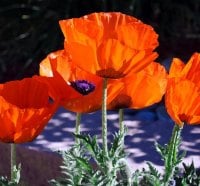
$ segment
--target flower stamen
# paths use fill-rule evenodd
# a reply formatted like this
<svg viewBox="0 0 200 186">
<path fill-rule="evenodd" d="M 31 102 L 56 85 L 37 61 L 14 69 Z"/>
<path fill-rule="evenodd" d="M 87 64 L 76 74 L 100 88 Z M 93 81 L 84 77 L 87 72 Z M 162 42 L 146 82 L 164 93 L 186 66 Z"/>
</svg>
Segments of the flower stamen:
<svg viewBox="0 0 200 186">
<path fill-rule="evenodd" d="M 95 85 L 92 83 L 85 80 L 77 80 L 75 81 L 69 82 L 70 86 L 71 86 L 77 91 L 83 95 L 87 95 L 95 90 Z"/>
</svg>

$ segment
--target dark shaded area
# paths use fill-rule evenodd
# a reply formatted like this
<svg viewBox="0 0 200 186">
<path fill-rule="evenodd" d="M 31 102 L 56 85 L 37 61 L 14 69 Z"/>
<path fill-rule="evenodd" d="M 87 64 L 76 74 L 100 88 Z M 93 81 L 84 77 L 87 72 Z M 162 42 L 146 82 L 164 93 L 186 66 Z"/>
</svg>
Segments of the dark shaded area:
<svg viewBox="0 0 200 186">
<path fill-rule="evenodd" d="M 28 77 L 38 73 L 38 65 L 43 58 L 50 52 L 59 49 L 63 47 L 63 37 L 58 24 L 58 20 L 68 18 L 81 16 L 92 12 L 107 11 L 119 11 L 136 17 L 142 20 L 146 23 L 152 25 L 160 36 L 160 45 L 158 49 L 160 56 L 158 60 L 160 62 L 166 58 L 175 56 L 187 60 L 193 52 L 200 51 L 200 0 L 195 0 L 191 1 L 185 0 L 142 0 L 144 1 L 136 0 L 79 0 L 1 0 L 0 3 L 0 60 L 0 82 Z"/>
</svg>

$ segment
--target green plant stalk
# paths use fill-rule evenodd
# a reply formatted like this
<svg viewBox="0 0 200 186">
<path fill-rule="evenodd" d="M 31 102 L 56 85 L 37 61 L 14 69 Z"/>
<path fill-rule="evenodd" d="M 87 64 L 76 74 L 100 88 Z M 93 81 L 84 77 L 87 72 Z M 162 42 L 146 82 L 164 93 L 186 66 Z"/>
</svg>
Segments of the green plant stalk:
<svg viewBox="0 0 200 186">
<path fill-rule="evenodd" d="M 123 125 L 124 114 L 123 109 L 119 109 L 119 125 L 120 133 L 123 134 L 124 132 L 124 123 Z"/>
<path fill-rule="evenodd" d="M 107 79 L 105 78 L 104 77 L 103 81 L 102 102 L 102 140 L 103 148 L 103 152 L 106 157 L 108 157 L 108 153 L 107 138 L 107 104 L 106 106 L 107 102 Z"/>
<path fill-rule="evenodd" d="M 76 120 L 75 129 L 75 133 L 76 135 L 80 135 L 80 125 L 81 117 L 81 113 L 78 113 L 77 111 L 76 116 Z M 77 138 L 75 138 L 75 142 L 78 146 L 80 144 L 80 140 Z"/>
<path fill-rule="evenodd" d="M 12 143 L 11 142 L 10 148 L 11 152 L 10 150 L 10 164 L 11 178 L 11 182 L 14 182 L 15 178 L 15 174 L 16 162 L 16 144 Z"/>
<path fill-rule="evenodd" d="M 174 173 L 175 168 L 175 164 L 177 160 L 178 153 L 178 149 L 177 149 L 179 141 L 180 141 L 181 132 L 181 128 L 177 125 L 175 123 L 170 141 L 168 145 L 168 153 L 166 158 L 165 159 L 165 169 L 164 182 L 164 186 L 168 186 L 169 182 L 172 177 Z"/>
<path fill-rule="evenodd" d="M 124 123 L 123 122 L 124 118 L 124 114 L 123 109 L 119 109 L 119 127 L 120 135 L 123 135 L 124 137 L 124 129 L 125 131 L 124 127 Z M 122 141 L 122 148 L 124 145 L 124 138 Z"/>
<path fill-rule="evenodd" d="M 76 112 L 78 113 L 76 113 L 76 118 L 75 131 L 75 135 L 80 135 L 80 131 L 81 129 L 80 125 L 81 119 L 81 113 Z M 77 147 L 75 150 L 76 155 L 79 156 L 80 156 L 80 139 L 76 137 L 75 138 L 75 144 Z M 80 186 L 82 181 L 82 180 L 81 176 L 78 183 Z"/>
</svg>

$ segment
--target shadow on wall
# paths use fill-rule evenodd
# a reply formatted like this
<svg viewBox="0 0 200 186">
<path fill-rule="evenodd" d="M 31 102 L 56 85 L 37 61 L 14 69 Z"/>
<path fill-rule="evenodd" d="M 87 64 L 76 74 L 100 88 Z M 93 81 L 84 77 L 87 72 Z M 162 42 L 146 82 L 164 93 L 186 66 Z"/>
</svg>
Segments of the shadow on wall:
<svg viewBox="0 0 200 186">
<path fill-rule="evenodd" d="M 150 109 L 146 110 L 145 109 L 141 111 L 137 111 L 125 110 L 124 123 L 128 128 L 128 132 L 125 141 L 126 149 L 129 155 L 129 159 L 135 164 L 144 164 L 144 161 L 150 161 L 156 165 L 160 166 L 164 164 L 160 159 L 160 155 L 156 151 L 154 145 L 155 141 L 163 145 L 168 142 L 172 132 L 173 126 L 173 122 L 167 118 L 162 118 L 158 117 L 153 108 L 151 111 Z M 72 133 L 74 132 L 75 128 L 75 113 L 69 112 L 61 108 L 50 121 L 43 132 L 36 140 L 30 143 L 24 145 L 28 147 L 44 151 L 50 151 L 65 150 L 69 148 L 74 142 Z M 187 157 L 196 157 L 200 156 L 200 150 L 199 152 L 200 142 L 199 138 L 200 130 L 200 126 L 184 126 L 182 133 L 182 141 L 181 149 L 187 151 Z M 86 133 L 92 135 L 97 135 L 99 140 L 101 137 L 101 112 L 96 112 L 91 114 L 83 114 L 81 122 L 81 127 L 82 133 Z M 112 138 L 112 134 L 118 131 L 118 113 L 114 111 L 110 111 L 108 114 L 108 130 L 109 140 L 113 139 Z M 195 165 L 197 165 L 200 167 L 199 163 Z"/>
</svg>

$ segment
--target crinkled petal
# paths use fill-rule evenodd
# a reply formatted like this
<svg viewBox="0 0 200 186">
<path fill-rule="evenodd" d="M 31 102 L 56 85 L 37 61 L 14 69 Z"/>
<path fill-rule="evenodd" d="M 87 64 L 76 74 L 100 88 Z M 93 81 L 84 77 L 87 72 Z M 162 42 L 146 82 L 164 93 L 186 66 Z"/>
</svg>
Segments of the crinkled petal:
<svg viewBox="0 0 200 186">
<path fill-rule="evenodd" d="M 178 58 L 173 58 L 170 68 L 169 73 L 169 77 L 180 77 L 182 75 L 182 71 L 185 66 L 184 62 L 182 61 Z"/>
<path fill-rule="evenodd" d="M 167 80 L 167 75 L 166 71 L 163 66 L 157 63 L 151 63 L 148 67 L 138 73 L 133 73 L 133 74 L 119 80 L 115 80 L 115 84 L 113 79 L 113 85 L 117 84 L 119 81 L 123 82 L 124 86 L 123 90 L 121 91 L 108 107 L 110 108 L 108 109 L 113 109 L 122 107 L 123 108 L 136 108 L 134 109 L 143 108 L 149 106 L 160 101 L 165 92 L 166 88 Z"/>
<path fill-rule="evenodd" d="M 26 78 L 20 81 L 12 81 L 5 83 L 0 91 L 0 96 L 3 96 L 6 100 L 12 104 L 17 106 L 21 108 L 25 108 L 29 107 L 34 108 L 40 108 L 40 107 L 48 104 L 49 99 L 48 90 L 48 86 L 32 78 Z"/>
<path fill-rule="evenodd" d="M 106 78 L 120 78 L 128 74 L 132 70 L 136 72 L 140 71 L 151 62 L 150 58 L 154 60 L 157 54 L 152 51 L 158 46 L 157 35 L 151 26 L 146 25 L 137 19 L 118 12 L 118 13 L 113 12 L 107 13 L 100 12 L 91 14 L 78 18 L 60 21 L 61 28 L 65 37 L 65 48 L 70 55 L 74 64 L 82 69 L 90 73 Z"/>
<path fill-rule="evenodd" d="M 158 36 L 155 32 L 151 26 L 144 24 L 141 22 L 136 22 L 138 23 L 124 25 L 120 26 L 117 30 L 117 34 L 119 41 L 133 49 L 141 50 L 145 50 L 150 49 L 152 52 L 158 45 Z"/>
<path fill-rule="evenodd" d="M 91 73 L 96 74 L 96 71 L 101 70 L 100 65 L 97 60 L 96 52 L 96 48 L 92 48 L 91 46 L 87 45 L 83 45 L 73 42 L 75 43 L 66 44 L 66 50 L 69 52 L 73 62 L 74 63 L 83 70 L 87 71 Z"/>
<path fill-rule="evenodd" d="M 174 78 L 168 81 L 168 84 L 165 98 L 165 102 L 167 110 L 172 119 L 178 124 L 182 124 L 180 123 L 185 122 L 191 124 L 194 122 L 192 115 L 193 117 L 194 114 L 195 118 L 199 118 L 196 116 L 200 115 L 200 100 L 199 87 L 198 87 L 192 82 L 188 80 L 178 79 L 178 80 Z M 196 122 L 194 123 L 199 122 L 200 124 L 200 121 L 195 121 Z"/>
<path fill-rule="evenodd" d="M 0 97 L 0 123 L 1 121 L 0 130 L 0 140 L 7 143 L 22 143 L 26 142 L 31 141 L 37 137 L 42 131 L 44 127 L 48 122 L 55 112 L 58 106 L 58 102 L 54 102 L 50 103 L 49 100 L 49 93 L 48 95 L 49 90 L 47 85 L 38 80 L 34 78 L 26 78 L 20 81 L 14 81 L 8 82 L 4 84 L 1 84 Z"/>
<path fill-rule="evenodd" d="M 188 62 L 185 66 L 182 72 L 182 76 L 183 76 L 192 81 L 195 83 L 200 85 L 199 81 L 200 67 L 200 53 L 194 53 Z"/>
<path fill-rule="evenodd" d="M 97 44 L 101 39 L 103 34 L 103 30 L 101 26 L 96 22 L 83 18 L 72 18 L 74 19 L 63 20 L 59 21 L 60 26 L 63 33 L 65 37 L 65 41 L 68 43 L 74 42 L 78 42 L 78 43 L 83 45 L 87 45 L 94 42 Z"/>
</svg>

